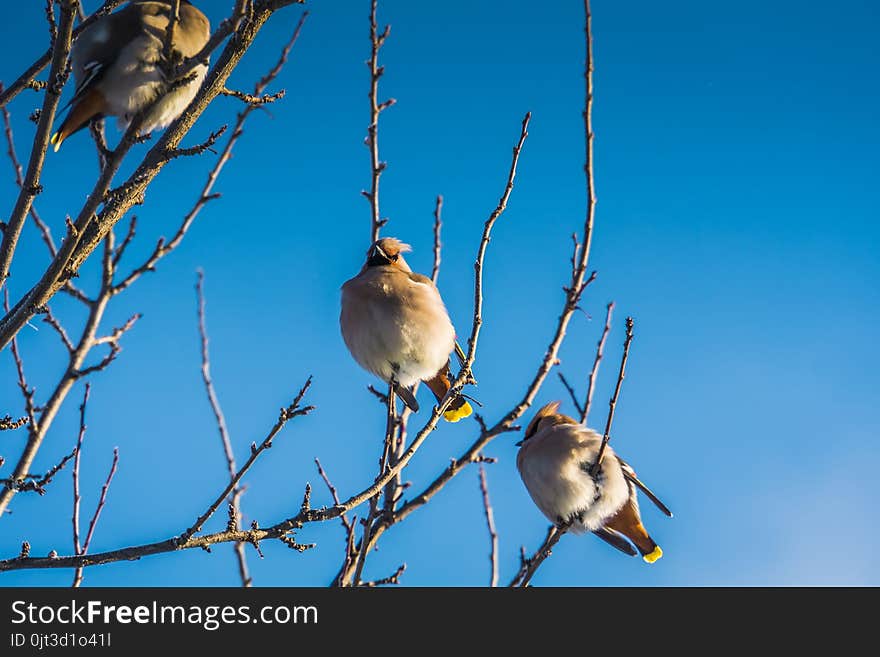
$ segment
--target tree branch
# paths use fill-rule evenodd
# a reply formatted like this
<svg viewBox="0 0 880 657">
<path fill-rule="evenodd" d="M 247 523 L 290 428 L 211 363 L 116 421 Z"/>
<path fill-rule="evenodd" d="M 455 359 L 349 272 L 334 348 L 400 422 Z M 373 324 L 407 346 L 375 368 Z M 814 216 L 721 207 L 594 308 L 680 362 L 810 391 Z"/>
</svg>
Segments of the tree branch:
<svg viewBox="0 0 880 657">
<path fill-rule="evenodd" d="M 498 537 L 495 525 L 493 512 L 489 497 L 488 485 L 484 466 L 481 464 L 479 468 L 479 479 L 484 511 L 490 538 L 491 551 L 490 552 L 490 567 L 491 565 L 490 587 L 498 587 Z"/>
<path fill-rule="evenodd" d="M 216 394 L 210 372 L 210 361 L 208 347 L 208 338 L 205 317 L 205 301 L 203 289 L 204 275 L 202 270 L 198 270 L 196 287 L 198 324 L 201 346 L 201 372 L 207 395 L 219 432 L 228 470 L 230 481 L 235 478 L 237 468 L 231 442 L 223 412 Z M 240 498 L 244 490 L 243 486 L 235 486 L 228 498 L 230 509 L 230 529 L 237 530 L 241 525 L 242 516 L 240 506 Z M 247 564 L 244 543 L 238 542 L 234 547 L 241 579 L 243 587 L 250 587 L 252 583 Z"/>
<path fill-rule="evenodd" d="M 387 218 L 381 219 L 379 201 L 379 184 L 380 176 L 388 164 L 381 161 L 379 155 L 378 133 L 379 117 L 382 111 L 394 105 L 396 101 L 392 98 L 380 103 L 378 99 L 378 90 L 379 80 L 384 73 L 384 66 L 379 66 L 378 61 L 379 51 L 390 33 L 390 25 L 386 25 L 382 33 L 378 33 L 377 16 L 377 0 L 371 0 L 370 25 L 371 55 L 367 63 L 370 70 L 370 88 L 369 92 L 370 110 L 370 122 L 365 143 L 370 150 L 371 168 L 371 184 L 370 191 L 361 192 L 369 200 L 371 208 L 371 243 L 379 239 L 380 228 L 387 223 Z"/>
<path fill-rule="evenodd" d="M 49 75 L 49 82 L 41 110 L 26 173 L 20 188 L 16 203 L 7 222 L 0 245 L 0 288 L 5 284 L 10 268 L 24 222 L 30 211 L 34 199 L 42 190 L 40 177 L 49 141 L 49 135 L 59 102 L 62 89 L 69 73 L 67 62 L 71 46 L 73 26 L 76 14 L 75 10 L 78 0 L 67 0 L 61 3 L 61 16 L 57 34 L 57 38 L 53 38 L 52 55 L 52 63 Z M 3 345 L 8 344 L 9 340 L 4 340 Z"/>
<path fill-rule="evenodd" d="M 606 318 L 602 333 L 598 343 L 594 362 L 589 377 L 588 387 L 583 408 L 580 412 L 580 419 L 581 423 L 586 424 L 591 406 L 600 362 L 603 357 L 604 346 L 611 327 L 611 322 L 614 305 L 613 301 L 607 305 L 606 314 Z"/>
<path fill-rule="evenodd" d="M 591 475 L 595 476 L 597 473 L 602 461 L 606 447 L 610 439 L 610 432 L 617 401 L 625 374 L 625 368 L 631 343 L 633 338 L 633 319 L 630 317 L 626 317 L 626 337 L 624 343 L 624 348 L 617 381 L 613 395 L 609 403 L 609 410 L 604 433 L 596 461 L 591 468 Z"/>
</svg>

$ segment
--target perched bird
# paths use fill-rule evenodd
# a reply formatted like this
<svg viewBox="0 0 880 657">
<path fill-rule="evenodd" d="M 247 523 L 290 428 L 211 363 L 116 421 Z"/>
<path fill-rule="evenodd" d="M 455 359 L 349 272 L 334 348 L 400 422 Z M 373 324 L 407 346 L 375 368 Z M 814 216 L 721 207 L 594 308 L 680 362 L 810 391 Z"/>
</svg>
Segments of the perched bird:
<svg viewBox="0 0 880 657">
<path fill-rule="evenodd" d="M 611 545 L 632 556 L 636 553 L 629 541 L 637 548 L 646 562 L 652 563 L 662 556 L 663 552 L 650 536 L 641 521 L 637 497 L 637 487 L 669 517 L 672 513 L 637 477 L 633 469 L 618 456 L 610 446 L 606 447 L 600 467 L 595 476 L 591 474 L 603 437 L 572 418 L 557 412 L 560 402 L 552 402 L 540 409 L 527 427 L 517 458 L 517 466 L 525 486 L 536 505 L 549 520 L 558 525 L 570 524 L 569 530 L 576 534 L 591 531 Z"/>
<path fill-rule="evenodd" d="M 439 402 L 451 387 L 450 354 L 454 349 L 461 356 L 461 351 L 456 342 L 454 329 L 438 290 L 430 278 L 412 271 L 401 254 L 412 249 L 396 238 L 381 238 L 372 245 L 360 273 L 342 285 L 340 324 L 343 338 L 354 359 L 365 369 L 392 385 L 397 393 L 413 411 L 418 411 L 418 404 L 409 387 L 419 381 L 425 382 Z M 460 395 L 453 401 L 444 414 L 446 421 L 455 422 L 472 414 L 472 406 Z"/>
<path fill-rule="evenodd" d="M 200 62 L 184 79 L 193 78 L 185 83 L 172 83 L 170 92 L 163 67 L 163 46 L 172 8 L 170 0 L 130 1 L 124 8 L 100 18 L 78 36 L 71 49 L 72 70 L 77 84 L 68 114 L 50 141 L 56 152 L 69 136 L 86 126 L 91 120 L 107 116 L 116 116 L 118 127 L 125 130 L 135 115 L 161 96 L 144 120 L 140 130 L 143 134 L 165 127 L 180 115 L 196 95 L 208 70 L 207 64 Z M 180 0 L 179 19 L 173 30 L 172 50 L 183 58 L 194 57 L 207 43 L 210 36 L 210 25 L 207 17 L 187 0 Z"/>
</svg>

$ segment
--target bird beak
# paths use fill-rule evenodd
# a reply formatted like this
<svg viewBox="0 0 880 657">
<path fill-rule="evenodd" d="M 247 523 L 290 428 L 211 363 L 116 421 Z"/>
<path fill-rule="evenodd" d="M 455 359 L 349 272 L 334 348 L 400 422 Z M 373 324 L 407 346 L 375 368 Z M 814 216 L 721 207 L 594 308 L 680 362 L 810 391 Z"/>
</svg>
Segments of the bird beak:
<svg viewBox="0 0 880 657">
<path fill-rule="evenodd" d="M 515 443 L 515 446 L 519 447 L 520 446 L 525 442 L 525 439 L 524 439 Z"/>
</svg>

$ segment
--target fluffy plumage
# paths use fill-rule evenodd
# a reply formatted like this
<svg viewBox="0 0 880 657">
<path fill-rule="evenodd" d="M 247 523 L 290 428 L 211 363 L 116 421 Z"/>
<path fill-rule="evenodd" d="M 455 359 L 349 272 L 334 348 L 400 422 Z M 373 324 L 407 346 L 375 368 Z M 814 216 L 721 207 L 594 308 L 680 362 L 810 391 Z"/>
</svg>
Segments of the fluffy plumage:
<svg viewBox="0 0 880 657">
<path fill-rule="evenodd" d="M 344 341 L 355 360 L 365 369 L 387 382 L 393 381 L 406 389 L 419 381 L 425 381 L 439 401 L 450 388 L 449 357 L 455 346 L 455 331 L 438 290 L 430 278 L 413 272 L 401 254 L 411 250 L 408 245 L 395 238 L 382 238 L 372 245 L 360 273 L 342 286 L 340 325 Z M 446 412 L 445 419 L 455 421 L 472 413 L 470 405 L 462 398 L 457 398 Z M 403 390 L 400 397 L 416 411 L 418 406 L 409 390 Z"/>
<path fill-rule="evenodd" d="M 552 522 L 558 524 L 571 523 L 569 530 L 577 534 L 590 531 L 627 554 L 635 554 L 622 537 L 631 541 L 649 564 L 662 556 L 662 551 L 648 534 L 641 521 L 636 489 L 641 487 L 666 514 L 672 515 L 636 476 L 631 467 L 618 457 L 611 447 L 607 445 L 598 474 L 592 475 L 591 470 L 598 456 L 602 436 L 573 419 L 558 412 L 559 402 L 553 402 L 540 409 L 528 426 L 517 457 L 517 466 L 527 490 L 540 511 Z"/>
<path fill-rule="evenodd" d="M 125 130 L 136 114 L 161 97 L 146 116 L 140 130 L 145 133 L 164 128 L 180 115 L 195 96 L 207 73 L 208 65 L 200 64 L 192 70 L 193 80 L 169 90 L 162 67 L 162 51 L 166 32 L 170 19 L 170 2 L 161 0 L 131 2 L 123 8 L 100 19 L 79 35 L 72 47 L 71 58 L 76 90 L 70 103 L 71 109 L 51 141 L 57 151 L 65 139 L 87 125 L 91 120 L 105 116 L 116 116 L 119 129 Z M 180 3 L 179 23 L 175 27 L 172 48 L 181 58 L 195 57 L 208 42 L 210 35 L 210 23 L 201 11 L 185 0 Z"/>
</svg>

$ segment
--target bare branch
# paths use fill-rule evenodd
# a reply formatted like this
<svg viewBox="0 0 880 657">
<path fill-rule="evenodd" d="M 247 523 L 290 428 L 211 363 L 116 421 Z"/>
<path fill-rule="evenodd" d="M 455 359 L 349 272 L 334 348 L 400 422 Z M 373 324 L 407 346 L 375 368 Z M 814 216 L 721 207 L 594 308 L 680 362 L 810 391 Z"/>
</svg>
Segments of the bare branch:
<svg viewBox="0 0 880 657">
<path fill-rule="evenodd" d="M 498 583 L 498 535 L 495 527 L 494 516 L 489 496 L 488 485 L 484 466 L 481 464 L 479 468 L 479 478 L 483 504 L 491 544 L 490 559 L 491 572 L 490 579 L 490 587 L 497 587 Z"/>
<path fill-rule="evenodd" d="M 404 563 L 390 576 L 378 580 L 362 583 L 360 586 L 370 588 L 387 585 L 398 585 L 400 576 L 406 571 L 406 564 Z"/>
<path fill-rule="evenodd" d="M 175 72 L 176 65 L 181 54 L 173 49 L 173 45 L 175 32 L 180 19 L 180 0 L 167 0 L 170 4 L 169 21 L 164 38 L 161 56 L 165 69 L 167 78 L 171 79 Z"/>
<path fill-rule="evenodd" d="M 193 147 L 181 148 L 172 148 L 167 151 L 166 156 L 169 160 L 181 157 L 187 157 L 196 156 L 201 154 L 208 150 L 213 151 L 212 147 L 216 142 L 226 131 L 228 126 L 224 125 L 217 130 L 212 132 L 205 141 Z"/>
<path fill-rule="evenodd" d="M 36 414 L 34 402 L 34 389 L 28 386 L 24 370 L 23 362 L 18 349 L 17 339 L 12 339 L 11 351 L 16 368 L 18 379 L 18 386 L 23 396 L 28 427 L 28 431 L 32 436 L 36 431 Z M 8 312 L 9 304 L 9 299 L 8 288 L 4 288 L 4 307 Z M 13 475 L 13 479 L 24 475 L 25 469 Z M 2 515 L 3 508 L 0 506 L 0 515 Z"/>
<path fill-rule="evenodd" d="M 611 327 L 611 322 L 614 305 L 613 301 L 607 305 L 606 318 L 602 333 L 597 346 L 596 354 L 592 368 L 589 377 L 588 387 L 583 408 L 580 412 L 580 419 L 581 423 L 585 424 L 587 420 L 591 406 L 596 381 L 600 362 L 603 357 L 603 353 L 605 342 Z"/>
<path fill-rule="evenodd" d="M 7 415 L 4 417 L 0 418 L 0 431 L 19 429 L 30 422 L 30 418 L 26 416 L 21 417 L 14 421 L 11 415 Z"/>
<path fill-rule="evenodd" d="M 106 499 L 109 488 L 117 469 L 119 453 L 118 448 L 114 448 L 113 454 L 113 458 L 109 472 L 101 491 L 99 501 L 95 511 L 89 524 L 87 535 L 82 547 L 81 554 L 87 554 L 100 515 L 106 503 Z M 81 584 L 83 576 L 82 573 L 83 569 L 80 567 L 75 572 L 73 587 L 77 587 Z"/>
<path fill-rule="evenodd" d="M 291 404 L 287 408 L 282 408 L 277 421 L 260 445 L 252 444 L 250 457 L 242 467 L 235 475 L 224 491 L 207 510 L 196 521 L 192 526 L 177 538 L 178 544 L 185 544 L 193 535 L 201 530 L 204 524 L 216 511 L 222 503 L 232 492 L 246 473 L 261 454 L 267 449 L 272 448 L 272 441 L 290 419 L 300 415 L 305 415 L 315 408 L 312 406 L 300 407 L 300 403 L 311 384 L 312 378 L 310 376 Z"/>
<path fill-rule="evenodd" d="M 208 338 L 205 317 L 205 299 L 203 289 L 204 275 L 202 270 L 198 270 L 196 283 L 198 326 L 201 344 L 201 372 L 209 402 L 217 424 L 226 460 L 230 480 L 234 480 L 237 468 L 230 438 L 224 415 L 215 391 L 210 372 L 210 360 L 208 346 Z M 241 524 L 240 498 L 244 489 L 240 486 L 236 486 L 229 497 L 230 522 L 229 529 L 234 530 L 239 528 Z M 249 573 L 243 542 L 235 543 L 235 552 L 243 587 L 248 587 L 252 585 L 252 579 Z"/>
<path fill-rule="evenodd" d="M 625 376 L 625 368 L 631 343 L 633 338 L 633 319 L 630 317 L 626 317 L 626 337 L 624 343 L 624 348 L 617 381 L 613 395 L 609 403 L 609 410 L 605 430 L 596 461 L 591 468 L 591 475 L 596 476 L 604 455 L 605 449 L 610 439 L 610 432 L 617 401 L 621 386 Z"/>
<path fill-rule="evenodd" d="M 75 453 L 76 456 L 72 475 L 73 489 L 73 506 L 72 521 L 74 553 L 78 555 L 82 554 L 83 552 L 79 534 L 79 524 L 80 504 L 81 500 L 79 483 L 80 463 L 80 457 L 86 429 L 85 416 L 87 404 L 90 393 L 90 384 L 87 383 L 85 387 L 83 401 L 79 408 L 80 414 L 80 420 L 79 431 Z M 74 579 L 74 586 L 77 586 L 77 580 L 81 580 L 81 569 L 77 569 L 76 575 Z"/>
<path fill-rule="evenodd" d="M 441 233 L 442 223 L 441 215 L 443 202 L 443 195 L 437 195 L 434 213 L 434 223 L 433 258 L 433 262 L 431 278 L 435 285 L 438 283 L 440 265 L 441 263 L 441 241 L 440 237 Z"/>
<path fill-rule="evenodd" d="M 390 26 L 386 25 L 382 33 L 378 33 L 377 16 L 377 6 L 378 0 L 371 0 L 370 25 L 371 55 L 367 63 L 370 70 L 370 88 L 369 92 L 370 110 L 370 122 L 365 143 L 370 150 L 371 166 L 371 186 L 369 192 L 362 192 L 370 203 L 371 209 L 371 243 L 378 239 L 381 227 L 387 223 L 387 219 L 383 219 L 380 214 L 379 197 L 379 179 L 387 164 L 381 161 L 379 154 L 378 131 L 379 116 L 381 112 L 390 107 L 396 102 L 393 98 L 382 102 L 378 101 L 378 90 L 379 80 L 384 73 L 384 66 L 379 66 L 378 61 L 379 51 L 390 33 Z"/>
<path fill-rule="evenodd" d="M 561 382 L 566 389 L 570 396 L 573 404 L 579 415 L 583 416 L 583 410 L 577 398 L 575 390 L 572 386 L 567 380 L 562 372 L 557 372 L 558 376 Z"/>
<path fill-rule="evenodd" d="M 0 479 L 0 485 L 18 492 L 36 492 L 41 496 L 45 494 L 45 488 L 75 455 L 75 451 L 65 456 L 64 456 L 60 462 L 54 466 L 42 476 L 27 474 L 23 477 L 19 479 Z"/>
<path fill-rule="evenodd" d="M 43 321 L 51 326 L 58 334 L 69 353 L 72 353 L 75 349 L 66 331 L 57 319 L 52 313 L 50 308 L 46 305 L 46 312 Z"/>
<path fill-rule="evenodd" d="M 268 104 L 276 101 L 284 97 L 286 93 L 284 89 L 272 94 L 254 95 L 235 90 L 224 88 L 221 92 L 222 95 L 234 97 L 251 106 L 258 106 Z"/>
<path fill-rule="evenodd" d="M 62 89 L 69 73 L 67 61 L 71 45 L 73 26 L 76 14 L 75 9 L 78 0 L 72 0 L 61 3 L 61 17 L 57 32 L 57 38 L 53 38 L 52 55 L 52 63 L 49 75 L 49 82 L 41 110 L 26 173 L 20 187 L 20 192 L 5 228 L 0 246 L 0 286 L 3 286 L 8 275 L 24 222 L 30 211 L 35 197 L 42 191 L 40 177 L 49 141 L 49 135 L 59 102 Z M 5 340 L 3 346 L 9 341 Z"/>
<path fill-rule="evenodd" d="M 531 558 L 521 557 L 521 566 L 520 570 L 511 582 L 509 586 L 513 587 L 517 586 L 522 587 L 528 586 L 532 578 L 537 570 L 547 557 L 549 557 L 553 548 L 567 530 L 568 526 L 559 527 L 555 526 L 550 526 L 547 531 L 547 535 L 543 543 Z"/>
</svg>

